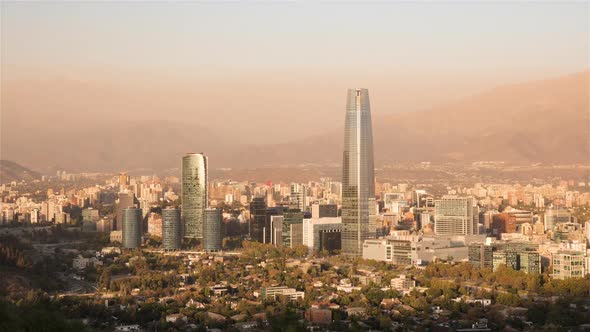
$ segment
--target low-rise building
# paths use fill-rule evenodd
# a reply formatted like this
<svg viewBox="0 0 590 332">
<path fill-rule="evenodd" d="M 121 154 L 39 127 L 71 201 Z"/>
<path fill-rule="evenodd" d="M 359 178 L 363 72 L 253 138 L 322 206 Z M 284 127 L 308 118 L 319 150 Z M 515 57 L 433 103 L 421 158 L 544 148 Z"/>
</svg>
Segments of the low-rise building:
<svg viewBox="0 0 590 332">
<path fill-rule="evenodd" d="M 117 230 L 115 231 L 111 231 L 110 234 L 110 242 L 115 242 L 122 243 L 122 232 L 121 230 Z"/>
<path fill-rule="evenodd" d="M 391 279 L 391 288 L 400 291 L 404 292 L 405 291 L 409 291 L 414 288 L 416 287 L 416 281 L 411 278 L 413 277 L 404 275 L 400 275 L 399 277 Z"/>
<path fill-rule="evenodd" d="M 321 306 L 317 308 L 313 308 L 308 309 L 305 313 L 305 319 L 313 324 L 324 326 L 330 325 L 332 322 L 332 310 L 325 306 Z"/>
<path fill-rule="evenodd" d="M 74 258 L 72 264 L 75 269 L 81 270 L 85 269 L 90 266 L 101 265 L 102 265 L 102 262 L 95 257 L 88 258 L 82 257 L 80 254 L 78 257 Z"/>
<path fill-rule="evenodd" d="M 272 299 L 276 299 L 276 296 L 280 295 L 281 296 L 287 296 L 290 300 L 295 301 L 298 299 L 304 299 L 305 295 L 303 291 L 298 291 L 293 288 L 289 288 L 286 286 L 273 286 L 269 287 L 261 287 L 260 294 L 261 298 L 265 300 Z"/>
</svg>

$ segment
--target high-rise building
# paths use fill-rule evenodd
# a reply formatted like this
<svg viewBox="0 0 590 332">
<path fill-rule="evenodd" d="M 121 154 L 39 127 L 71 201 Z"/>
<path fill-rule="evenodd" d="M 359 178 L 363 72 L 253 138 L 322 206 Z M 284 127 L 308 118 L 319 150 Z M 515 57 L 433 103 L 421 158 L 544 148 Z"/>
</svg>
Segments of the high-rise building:
<svg viewBox="0 0 590 332">
<path fill-rule="evenodd" d="M 343 159 L 342 192 L 342 220 L 343 224 L 342 239 L 342 252 L 346 254 L 360 256 L 362 252 L 364 241 L 375 236 L 375 226 L 371 225 L 370 216 L 374 203 L 375 195 L 374 172 L 373 145 L 371 117 L 368 89 L 348 89 L 346 112 Z"/>
<path fill-rule="evenodd" d="M 303 236 L 302 232 L 303 222 L 303 212 L 298 209 L 290 209 L 284 212 L 282 224 L 282 245 L 288 247 L 292 248 L 298 245 L 303 244 Z"/>
<path fill-rule="evenodd" d="M 96 221 L 100 220 L 99 211 L 96 209 L 89 208 L 87 209 L 82 210 L 82 218 L 84 222 L 90 221 L 91 222 L 98 222 Z"/>
<path fill-rule="evenodd" d="M 585 276 L 586 272 L 585 263 L 585 256 L 583 252 L 579 251 L 572 251 L 562 250 L 556 253 L 553 253 L 551 257 L 553 270 L 552 273 L 553 277 L 557 279 L 566 279 L 574 277 L 580 278 Z"/>
<path fill-rule="evenodd" d="M 123 210 L 129 207 L 134 206 L 134 194 L 131 192 L 119 192 L 118 195 L 118 199 L 116 211 L 116 217 L 115 221 L 113 225 L 113 230 L 122 230 L 123 216 Z"/>
<path fill-rule="evenodd" d="M 97 223 L 97 231 L 99 232 L 106 233 L 111 231 L 111 220 L 113 219 L 109 219 L 101 218 Z"/>
<path fill-rule="evenodd" d="M 293 209 L 298 209 L 304 212 L 307 208 L 307 187 L 304 185 L 296 183 L 291 184 L 290 201 L 290 207 Z"/>
<path fill-rule="evenodd" d="M 479 268 L 491 268 L 493 265 L 493 246 L 482 243 L 471 243 L 468 247 L 468 257 L 469 261 L 474 267 Z"/>
<path fill-rule="evenodd" d="M 539 252 L 521 252 L 519 256 L 520 256 L 520 270 L 529 273 L 541 273 L 541 258 Z"/>
<path fill-rule="evenodd" d="M 271 243 L 276 246 L 282 246 L 283 244 L 283 239 L 282 235 L 283 229 L 283 222 L 284 216 L 280 215 L 271 215 L 270 217 L 271 239 Z"/>
<path fill-rule="evenodd" d="M 538 251 L 522 251 L 500 250 L 493 252 L 493 271 L 496 271 L 500 265 L 504 265 L 515 270 L 520 270 L 529 273 L 541 273 L 541 259 Z"/>
<path fill-rule="evenodd" d="M 137 248 L 141 245 L 142 225 L 142 212 L 140 208 L 134 207 L 129 207 L 122 210 L 122 241 L 123 247 L 132 249 L 133 248 Z"/>
<path fill-rule="evenodd" d="M 222 223 L 222 217 L 221 210 L 214 208 L 207 208 L 204 212 L 204 226 L 203 231 L 204 239 L 204 248 L 207 252 L 216 251 L 220 251 L 222 247 L 222 231 L 221 227 Z"/>
<path fill-rule="evenodd" d="M 515 270 L 520 270 L 520 257 L 518 253 L 514 251 L 505 251 L 497 251 L 493 252 L 493 271 L 496 272 L 500 265 L 504 265 Z"/>
<path fill-rule="evenodd" d="M 437 235 L 469 235 L 478 234 L 478 218 L 473 219 L 473 199 L 469 197 L 444 196 L 443 198 L 435 201 L 435 207 L 434 230 Z"/>
<path fill-rule="evenodd" d="M 338 217 L 338 208 L 337 204 L 313 204 L 312 207 L 312 218 L 316 219 L 319 218 L 334 217 Z"/>
<path fill-rule="evenodd" d="M 129 184 L 130 182 L 130 178 L 127 173 L 121 173 L 120 172 L 118 181 L 120 186 L 130 185 Z"/>
<path fill-rule="evenodd" d="M 203 238 L 203 227 L 204 211 L 208 205 L 208 191 L 207 187 L 208 183 L 208 161 L 206 156 L 200 153 L 190 153 L 183 157 L 182 164 L 182 215 L 184 219 L 184 229 L 185 237 L 190 238 Z"/>
<path fill-rule="evenodd" d="M 507 213 L 501 213 L 493 216 L 491 230 L 492 228 L 492 234 L 500 238 L 502 233 L 516 233 L 516 220 L 515 216 Z"/>
<path fill-rule="evenodd" d="M 270 242 L 270 238 L 267 240 L 265 237 L 266 233 L 265 230 L 266 218 L 267 220 L 266 211 L 266 203 L 264 197 L 255 197 L 250 203 L 250 225 L 249 230 L 250 240 L 257 241 L 262 243 L 266 243 Z"/>
<path fill-rule="evenodd" d="M 567 210 L 556 208 L 551 208 L 544 211 L 544 221 L 545 231 L 553 230 L 556 225 L 560 223 L 567 223 L 571 221 L 571 214 Z"/>
<path fill-rule="evenodd" d="M 176 250 L 181 248 L 182 238 L 182 231 L 181 216 L 180 209 L 171 207 L 169 207 L 162 210 L 162 245 L 165 250 Z"/>
</svg>

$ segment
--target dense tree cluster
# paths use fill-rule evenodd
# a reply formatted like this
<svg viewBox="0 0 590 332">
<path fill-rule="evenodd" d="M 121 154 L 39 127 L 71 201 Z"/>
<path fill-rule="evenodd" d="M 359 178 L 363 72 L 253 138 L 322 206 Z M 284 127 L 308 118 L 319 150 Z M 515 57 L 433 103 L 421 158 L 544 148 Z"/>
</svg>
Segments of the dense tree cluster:
<svg viewBox="0 0 590 332">
<path fill-rule="evenodd" d="M 523 271 L 517 271 L 502 265 L 494 272 L 490 269 L 479 269 L 474 267 L 468 263 L 461 263 L 453 265 L 440 263 L 428 265 L 424 272 L 424 276 L 421 280 L 424 285 L 429 286 L 433 283 L 434 278 L 439 278 L 459 281 L 463 284 L 479 287 L 486 287 L 492 289 L 502 289 L 512 293 L 516 293 L 522 291 L 528 293 L 544 295 L 556 295 L 574 298 L 581 298 L 590 296 L 590 278 L 572 278 L 564 280 L 554 279 L 545 274 L 527 273 Z"/>
<path fill-rule="evenodd" d="M 16 267 L 21 269 L 25 269 L 29 268 L 32 264 L 25 254 L 25 250 L 31 249 L 30 245 L 27 245 L 14 236 L 10 235 L 5 235 L 0 237 L 0 265 Z"/>
</svg>

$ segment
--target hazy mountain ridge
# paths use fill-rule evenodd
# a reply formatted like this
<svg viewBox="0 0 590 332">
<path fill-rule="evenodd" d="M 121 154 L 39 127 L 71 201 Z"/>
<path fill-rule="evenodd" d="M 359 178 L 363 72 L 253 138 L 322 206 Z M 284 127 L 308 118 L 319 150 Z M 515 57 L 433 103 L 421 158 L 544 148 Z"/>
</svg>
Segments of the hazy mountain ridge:
<svg viewBox="0 0 590 332">
<path fill-rule="evenodd" d="M 5 184 L 14 181 L 20 182 L 22 180 L 29 181 L 41 178 L 40 174 L 27 168 L 12 161 L 6 160 L 0 160 L 0 183 Z"/>
<path fill-rule="evenodd" d="M 378 113 L 379 105 L 372 104 L 375 157 L 377 164 L 394 161 L 451 161 L 500 160 L 509 162 L 582 163 L 589 161 L 589 109 L 589 71 L 551 79 L 503 86 L 428 110 L 383 116 Z M 208 129 L 206 124 L 197 125 L 177 119 L 158 121 L 146 119 L 122 119 L 115 123 L 92 118 L 87 120 L 81 112 L 77 126 L 67 127 L 59 126 L 59 120 L 48 120 L 42 128 L 25 117 L 5 119 L 2 134 L 2 157 L 44 172 L 58 168 L 76 171 L 112 171 L 146 169 L 157 170 L 179 167 L 181 156 L 188 152 L 205 152 L 210 158 L 211 167 L 247 168 L 268 165 L 341 163 L 343 128 L 339 127 L 301 140 L 282 144 L 252 145 L 227 139 L 222 131 Z M 251 126 L 244 126 L 244 137 L 251 130 L 265 130 Z M 25 129 L 29 138 L 25 143 L 18 140 Z M 344 123 L 344 103 L 342 117 L 333 123 Z M 34 155 L 28 151 L 45 151 Z"/>
<path fill-rule="evenodd" d="M 503 86 L 428 110 L 384 116 L 375 116 L 375 109 L 379 105 L 373 105 L 373 130 L 376 162 L 382 162 L 411 160 L 450 161 L 497 160 L 520 163 L 538 162 L 555 163 L 582 163 L 590 161 L 589 102 L 590 98 L 589 71 L 553 79 Z M 339 162 L 341 157 L 342 132 L 332 132 L 328 134 L 292 143 L 266 147 L 262 155 L 276 155 L 278 150 L 295 152 L 282 154 L 287 160 L 279 158 L 278 162 Z"/>
</svg>

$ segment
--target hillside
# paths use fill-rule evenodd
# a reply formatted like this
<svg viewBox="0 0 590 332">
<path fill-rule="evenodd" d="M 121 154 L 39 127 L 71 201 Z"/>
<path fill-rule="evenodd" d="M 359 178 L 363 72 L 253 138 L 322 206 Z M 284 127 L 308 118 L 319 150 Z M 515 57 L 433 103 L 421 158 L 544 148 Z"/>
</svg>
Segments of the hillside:
<svg viewBox="0 0 590 332">
<path fill-rule="evenodd" d="M 373 127 L 376 163 L 395 161 L 459 161 L 492 160 L 519 163 L 541 162 L 548 163 L 589 163 L 590 135 L 589 131 L 590 121 L 590 87 L 589 83 L 590 71 L 547 80 L 504 86 L 443 105 L 429 110 L 385 116 L 375 116 L 378 105 L 373 105 Z M 343 137 L 341 129 L 326 134 L 287 144 L 250 148 L 249 152 L 265 163 L 340 162 Z"/>
<path fill-rule="evenodd" d="M 21 180 L 30 181 L 36 179 L 40 179 L 40 174 L 36 172 L 22 166 L 14 162 L 7 160 L 0 160 L 0 183 L 5 184 L 14 181 L 20 182 Z"/>
<path fill-rule="evenodd" d="M 385 115 L 378 104 L 372 103 L 376 165 L 393 161 L 456 161 L 493 160 L 517 163 L 589 163 L 590 96 L 589 71 L 550 79 L 503 86 L 426 110 Z M 181 156 L 187 152 L 205 152 L 210 158 L 211 168 L 230 167 L 235 169 L 271 165 L 283 165 L 340 163 L 343 139 L 344 104 L 341 119 L 334 120 L 329 130 L 300 140 L 281 144 L 247 145 L 248 135 L 250 131 L 264 131 L 264 127 L 256 126 L 256 117 L 243 125 L 243 141 L 230 140 L 222 130 L 210 130 L 209 124 L 197 122 L 198 116 L 185 120 L 174 118 L 165 121 L 121 118 L 115 122 L 99 117 L 85 118 L 81 112 L 73 122 L 51 120 L 35 122 L 17 112 L 2 120 L 12 126 L 3 126 L 2 143 L 3 157 L 30 166 L 45 173 L 52 174 L 56 168 L 75 171 L 129 171 L 140 170 L 159 171 L 170 168 L 178 168 Z M 33 112 L 40 106 L 30 103 L 17 103 L 27 96 L 11 95 L 9 105 L 16 108 L 20 105 L 29 112 Z M 3 172 L 5 179 L 12 179 L 24 172 L 10 168 Z M 23 127 L 27 129 L 27 139 L 21 139 Z M 70 105 L 73 112 L 85 105 Z M 276 125 L 289 126 L 287 118 Z M 36 127 L 37 123 L 51 123 L 51 125 Z"/>
</svg>

